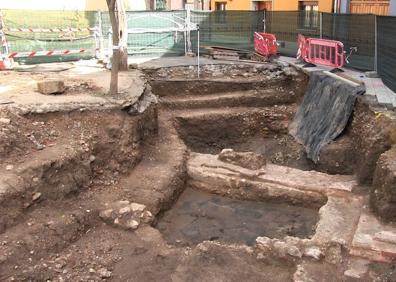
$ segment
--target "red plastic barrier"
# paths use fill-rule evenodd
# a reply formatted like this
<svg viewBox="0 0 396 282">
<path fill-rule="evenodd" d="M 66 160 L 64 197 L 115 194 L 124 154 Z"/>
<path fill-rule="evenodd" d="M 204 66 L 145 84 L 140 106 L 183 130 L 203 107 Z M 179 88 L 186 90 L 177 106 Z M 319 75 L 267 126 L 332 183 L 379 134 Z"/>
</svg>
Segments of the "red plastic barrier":
<svg viewBox="0 0 396 282">
<path fill-rule="evenodd" d="M 276 55 L 278 52 L 278 50 L 276 38 L 274 34 L 267 33 L 263 33 L 255 32 L 254 35 L 254 47 L 256 52 L 264 56 L 268 57 L 272 55 Z"/>
<path fill-rule="evenodd" d="M 298 40 L 299 51 L 296 57 L 302 59 L 309 63 L 327 66 L 337 68 L 343 68 L 345 61 L 345 57 L 344 46 L 342 42 L 330 40 L 322 39 L 310 38 L 306 39 L 303 35 L 299 35 Z"/>
<path fill-rule="evenodd" d="M 306 39 L 303 35 L 299 34 L 298 35 L 298 48 L 297 59 L 303 59 L 305 62 L 307 57 L 306 50 L 307 52 L 306 43 Z"/>
</svg>

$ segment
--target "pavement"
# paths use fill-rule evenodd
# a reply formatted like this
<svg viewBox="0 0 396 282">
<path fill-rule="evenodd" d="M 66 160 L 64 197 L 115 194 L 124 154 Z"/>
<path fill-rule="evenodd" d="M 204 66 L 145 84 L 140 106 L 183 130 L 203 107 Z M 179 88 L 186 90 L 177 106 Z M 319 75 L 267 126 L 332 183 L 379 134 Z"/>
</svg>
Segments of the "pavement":
<svg viewBox="0 0 396 282">
<path fill-rule="evenodd" d="M 337 74 L 341 77 L 346 78 L 359 83 L 364 83 L 366 87 L 366 91 L 365 96 L 372 100 L 376 101 L 378 105 L 387 109 L 388 110 L 396 110 L 396 94 L 389 88 L 384 84 L 381 78 L 371 77 L 368 76 L 367 73 L 363 72 L 353 69 L 347 68 L 343 68 L 343 73 Z M 296 58 L 282 56 L 278 59 L 281 61 L 286 62 L 307 73 L 315 71 L 329 71 L 333 68 L 323 66 L 309 67 L 303 67 L 303 64 L 300 64 Z"/>
<path fill-rule="evenodd" d="M 146 80 L 143 73 L 138 70 L 134 70 L 119 73 L 119 86 L 118 84 L 119 95 L 115 96 L 109 95 L 110 75 L 110 71 L 96 65 L 91 65 L 89 60 L 84 62 L 39 64 L 35 66 L 28 66 L 12 71 L 2 71 L 0 78 L 0 104 L 1 108 L 12 108 L 20 110 L 23 113 L 41 113 L 61 111 L 67 111 L 91 109 L 97 109 L 101 110 L 106 109 L 123 108 L 135 103 L 144 92 L 146 85 Z M 38 92 L 37 82 L 48 80 L 60 80 L 64 82 L 67 90 L 62 94 L 58 95 L 44 95 Z"/>
<path fill-rule="evenodd" d="M 107 92 L 110 77 L 109 72 L 97 66 L 95 61 L 81 61 L 72 64 L 72 68 L 64 64 L 55 63 L 51 64 L 40 64 L 33 68 L 19 71 L 27 73 L 62 73 L 63 76 L 96 81 L 94 82 L 103 92 Z M 381 78 L 371 77 L 365 73 L 357 70 L 347 68 L 343 68 L 343 73 L 336 74 L 341 77 L 357 83 L 364 83 L 366 87 L 366 92 L 365 96 L 375 109 L 384 110 L 396 110 L 396 94 L 383 83 Z M 194 66 L 198 65 L 198 57 L 193 57 L 177 56 L 179 57 L 142 58 L 130 57 L 128 60 L 129 65 L 134 66 L 139 69 L 155 69 L 168 67 L 185 66 Z M 24 85 L 27 87 L 21 87 L 21 79 L 9 79 L 13 76 L 9 75 L 7 81 L 0 81 L 0 104 L 18 103 L 25 104 L 33 103 L 26 94 L 24 97 L 15 95 L 17 88 L 24 88 L 23 92 L 33 92 L 37 93 L 31 85 Z M 125 83 L 120 83 L 124 86 L 126 92 L 134 92 L 132 96 L 139 97 L 144 86 L 144 81 L 138 71 L 130 77 L 127 75 L 121 75 L 121 80 L 125 80 Z M 322 66 L 310 67 L 305 67 L 292 57 L 280 56 L 277 60 L 287 63 L 307 73 L 315 71 L 330 71 L 332 68 Z M 262 62 L 231 61 L 225 60 L 215 60 L 200 56 L 199 65 L 228 64 L 247 64 L 251 63 L 260 64 Z M 99 97 L 85 97 L 81 100 L 92 100 L 91 103 L 104 103 Z M 50 99 L 56 102 L 63 103 L 65 98 L 54 97 Z M 38 105 L 42 101 L 42 97 L 31 97 Z M 132 84 L 140 87 L 130 87 Z"/>
<path fill-rule="evenodd" d="M 185 56 L 179 56 L 177 57 L 171 57 L 149 58 L 129 58 L 128 61 L 129 65 L 134 65 L 138 67 L 136 68 L 143 69 L 156 69 L 169 67 L 188 66 L 198 66 L 198 61 L 197 57 Z M 239 62 L 227 60 L 216 60 L 204 57 L 199 57 L 199 64 L 202 65 L 225 64 L 229 64 L 244 63 L 243 61 Z"/>
<path fill-rule="evenodd" d="M 396 94 L 384 84 L 381 78 L 371 77 L 364 72 L 349 68 L 342 68 L 344 72 L 338 74 L 340 77 L 345 78 L 358 83 L 364 83 L 366 87 L 366 91 L 365 95 L 371 103 L 378 107 L 383 108 L 386 110 L 396 110 Z M 154 69 L 179 66 L 194 66 L 198 64 L 197 57 L 189 57 L 179 56 L 177 57 L 134 58 L 130 57 L 128 62 L 132 65 L 136 65 L 140 69 Z M 280 56 L 278 60 L 289 64 L 308 73 L 315 71 L 330 71 L 334 68 L 324 66 L 306 67 L 299 63 L 296 58 L 292 57 Z M 215 60 L 204 57 L 200 57 L 200 65 L 215 64 L 225 64 L 248 63 L 250 62 L 238 61 Z"/>
</svg>

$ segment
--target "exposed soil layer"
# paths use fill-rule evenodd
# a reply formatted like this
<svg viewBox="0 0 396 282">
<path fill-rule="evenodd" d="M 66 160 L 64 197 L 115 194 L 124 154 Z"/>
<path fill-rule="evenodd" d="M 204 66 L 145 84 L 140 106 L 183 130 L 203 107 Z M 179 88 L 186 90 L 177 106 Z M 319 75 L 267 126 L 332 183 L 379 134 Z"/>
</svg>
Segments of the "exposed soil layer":
<svg viewBox="0 0 396 282">
<path fill-rule="evenodd" d="M 292 136 L 287 133 L 288 124 L 292 119 L 297 105 L 291 105 L 287 107 L 283 106 L 279 106 L 267 113 L 263 112 L 259 113 L 252 111 L 239 116 L 215 116 L 205 115 L 190 117 L 183 117 L 177 118 L 176 126 L 181 137 L 189 148 L 194 152 L 203 153 L 218 154 L 222 149 L 229 148 L 242 152 L 254 152 L 262 155 L 268 160 L 275 164 L 284 165 L 305 170 L 316 170 L 332 174 L 353 174 L 354 170 L 354 164 L 353 159 L 348 154 L 352 152 L 350 137 L 341 138 L 327 146 L 322 151 L 320 162 L 316 163 L 307 158 L 304 147 L 295 140 Z"/>
<path fill-rule="evenodd" d="M 190 138 L 186 138 L 186 143 L 193 152 L 213 154 L 218 154 L 222 149 L 231 148 L 239 152 L 253 152 L 261 155 L 273 163 L 298 168 L 305 170 L 312 170 L 316 167 L 313 162 L 306 158 L 304 148 L 294 140 L 292 136 L 286 134 L 282 135 L 272 134 L 274 135 L 260 136 L 253 136 L 245 138 L 240 138 L 243 140 L 223 140 L 218 143 L 213 141 L 208 144 L 207 141 L 197 142 L 192 141 Z"/>
<path fill-rule="evenodd" d="M 303 148 L 286 133 L 305 89 L 307 77 L 290 68 L 270 64 L 259 67 L 228 66 L 223 74 L 216 68 L 203 68 L 201 80 L 196 80 L 194 67 L 152 72 L 152 90 L 161 98 L 159 110 L 154 104 L 142 112 L 117 109 L 103 110 L 100 104 L 93 110 L 72 110 L 38 114 L 22 115 L 17 112 L 1 111 L 0 158 L 0 281 L 249 281 L 304 281 L 299 277 L 308 277 L 313 281 L 343 281 L 350 241 L 364 201 L 348 190 L 327 198 L 320 190 L 317 207 L 328 201 L 320 210 L 288 205 L 280 201 L 278 186 L 262 190 L 266 198 L 275 198 L 279 203 L 258 202 L 230 199 L 227 183 L 221 197 L 186 188 L 192 185 L 187 173 L 188 150 L 214 154 L 225 148 L 259 153 L 272 163 L 309 170 L 315 169 L 329 173 L 351 174 L 356 173 L 361 181 L 370 184 L 373 177 L 392 180 L 386 155 L 382 158 L 385 168 L 374 171 L 378 159 L 396 140 L 385 118 L 376 116 L 366 107 L 358 104 L 348 129 L 335 142 L 324 148 L 319 163 L 315 164 L 306 159 Z M 98 215 L 121 200 L 131 207 L 142 206 L 160 221 L 158 225 L 166 239 L 159 230 L 142 222 L 134 229 L 119 229 L 116 219 L 108 224 Z M 304 238 L 327 238 L 329 245 L 305 253 L 305 244 L 296 249 L 293 237 L 279 238 L 288 235 Z M 247 246 L 259 235 L 274 237 L 270 243 L 271 250 Z M 255 197 L 254 190 L 240 182 L 242 189 L 231 192 L 251 192 L 247 196 Z M 346 225 L 349 229 L 343 240 L 330 243 L 331 238 L 345 231 Z M 393 186 L 378 180 L 375 188 L 387 191 Z M 314 194 L 289 187 L 291 191 L 309 196 Z M 238 173 L 225 171 L 227 179 Z M 128 214 L 128 210 L 121 209 L 113 212 Z M 341 197 L 347 192 L 352 200 Z M 259 176 L 250 174 L 252 182 Z M 312 232 L 319 216 L 318 227 Z M 375 276 L 384 272 L 380 269 Z"/>
<path fill-rule="evenodd" d="M 189 245 L 199 243 L 206 240 L 215 240 L 228 243 L 235 243 L 253 245 L 257 237 L 262 236 L 273 238 L 282 238 L 285 236 L 293 236 L 303 238 L 308 237 L 313 234 L 314 227 L 318 219 L 318 215 L 317 210 L 294 206 L 283 203 L 257 202 L 231 199 L 199 191 L 191 188 L 187 188 L 180 197 L 170 211 L 166 212 L 157 226 L 169 243 L 174 244 L 180 243 Z"/>
</svg>

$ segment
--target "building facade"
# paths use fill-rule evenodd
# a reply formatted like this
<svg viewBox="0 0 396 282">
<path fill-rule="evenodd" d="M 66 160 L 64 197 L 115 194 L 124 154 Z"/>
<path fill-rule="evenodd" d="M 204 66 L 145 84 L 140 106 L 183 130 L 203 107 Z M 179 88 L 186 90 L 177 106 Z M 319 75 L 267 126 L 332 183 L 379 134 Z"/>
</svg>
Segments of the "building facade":
<svg viewBox="0 0 396 282">
<path fill-rule="evenodd" d="M 211 0 L 210 7 L 211 5 L 211 10 L 252 10 L 285 11 L 295 11 L 299 10 L 310 11 L 345 13 L 376 14 L 377 15 L 395 15 L 396 11 L 396 0 L 315 0 L 317 1 L 305 0 Z"/>
<path fill-rule="evenodd" d="M 285 11 L 291 11 L 311 9 L 314 10 L 319 10 L 325 12 L 332 12 L 334 4 L 332 0 L 305 1 L 297 0 L 233 0 L 211 0 L 211 10 L 262 10 Z"/>
</svg>

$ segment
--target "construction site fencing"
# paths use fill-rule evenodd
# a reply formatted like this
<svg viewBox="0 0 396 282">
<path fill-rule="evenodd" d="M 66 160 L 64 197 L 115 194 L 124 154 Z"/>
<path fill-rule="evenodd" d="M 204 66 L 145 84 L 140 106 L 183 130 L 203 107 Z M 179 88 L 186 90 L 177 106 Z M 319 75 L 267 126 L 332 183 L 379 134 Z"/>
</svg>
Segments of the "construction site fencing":
<svg viewBox="0 0 396 282">
<path fill-rule="evenodd" d="M 264 28 L 264 11 L 191 11 L 191 21 L 199 26 L 200 34 L 200 47 L 211 46 L 221 46 L 241 49 L 254 50 L 254 32 L 258 31 L 262 32 Z M 192 40 L 192 44 L 195 45 L 197 41 L 197 33 L 193 33 Z"/>
<path fill-rule="evenodd" d="M 196 52 L 198 44 L 204 52 L 207 46 L 218 46 L 249 50 L 254 50 L 254 32 L 265 32 L 275 34 L 280 45 L 278 49 L 281 55 L 296 56 L 298 49 L 297 43 L 298 33 L 308 37 L 336 40 L 343 43 L 347 54 L 347 66 L 363 70 L 376 70 L 387 85 L 396 91 L 396 59 L 394 55 L 396 51 L 396 19 L 392 17 L 381 17 L 373 15 L 349 14 L 336 14 L 299 11 L 287 12 L 264 11 L 127 11 L 128 38 L 127 43 L 129 56 L 154 56 L 181 55 L 192 51 Z M 6 36 L 9 52 L 22 52 L 87 48 L 93 52 L 62 56 L 19 58 L 27 63 L 60 60 L 66 60 L 95 55 L 94 49 L 99 46 L 102 52 L 106 49 L 109 56 L 112 48 L 109 12 L 41 11 L 1 10 L 6 29 Z M 12 32 L 12 28 L 63 28 L 61 27 L 80 28 L 97 27 L 99 32 L 96 37 L 90 31 L 79 31 L 55 33 Z M 197 30 L 199 26 L 199 39 Z"/>
<path fill-rule="evenodd" d="M 254 50 L 254 31 L 263 31 L 263 25 L 264 13 L 261 11 L 200 11 L 165 11 L 145 12 L 127 11 L 127 25 L 130 32 L 128 36 L 128 53 L 132 56 L 159 56 L 180 55 L 185 53 L 186 44 L 191 44 L 191 46 L 187 46 L 188 51 L 197 50 L 198 37 L 198 33 L 195 29 L 188 33 L 174 30 L 180 24 L 185 23 L 186 25 L 189 23 L 195 26 L 199 26 L 200 45 L 203 51 L 205 51 L 205 46 L 222 46 L 243 49 Z M 109 37 L 110 23 L 108 13 L 102 13 L 102 32 L 106 42 Z"/>
<path fill-rule="evenodd" d="M 293 11 L 291 12 L 266 12 L 265 17 L 265 26 L 266 32 L 275 34 L 280 44 L 279 50 L 282 55 L 295 56 L 298 50 L 297 42 L 298 34 L 302 34 L 306 37 L 312 37 L 340 41 L 344 44 L 346 52 L 353 52 L 349 59 L 349 66 L 364 70 L 373 70 L 375 58 L 375 15 L 361 15 L 321 13 L 314 11 L 307 12 L 301 11 Z"/>
<path fill-rule="evenodd" d="M 87 49 L 89 52 L 64 56 L 35 56 L 16 59 L 24 63 L 31 63 L 61 61 L 72 60 L 83 58 L 89 58 L 95 56 L 95 38 L 92 33 L 88 28 L 96 26 L 98 21 L 97 12 L 67 11 L 37 11 L 11 10 L 1 10 L 5 29 L 4 31 L 7 42 L 9 53 L 20 52 L 58 50 Z M 76 29 L 82 30 L 71 30 L 60 32 L 36 32 L 36 29 L 55 29 L 53 28 Z M 23 32 L 15 30 L 19 28 L 35 29 L 35 32 L 29 31 Z"/>
<path fill-rule="evenodd" d="M 377 18 L 378 40 L 378 63 L 378 72 L 380 76 L 386 85 L 396 92 L 396 17 L 386 17 L 382 16 Z"/>
<path fill-rule="evenodd" d="M 126 19 L 127 23 L 128 35 L 127 42 L 128 54 L 132 56 L 161 56 L 182 55 L 185 51 L 185 36 L 184 32 L 181 32 L 181 28 L 185 23 L 187 12 L 185 11 L 128 11 Z M 101 12 L 101 27 L 104 38 L 104 43 L 106 47 L 110 44 L 109 39 L 111 36 L 111 26 L 108 12 Z"/>
</svg>

